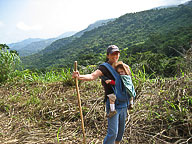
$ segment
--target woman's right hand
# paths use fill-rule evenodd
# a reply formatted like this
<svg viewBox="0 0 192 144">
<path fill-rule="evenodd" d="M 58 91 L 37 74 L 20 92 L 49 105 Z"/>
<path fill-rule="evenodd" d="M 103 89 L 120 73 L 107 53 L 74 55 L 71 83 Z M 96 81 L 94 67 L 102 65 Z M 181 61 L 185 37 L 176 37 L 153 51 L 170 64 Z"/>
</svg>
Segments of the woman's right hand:
<svg viewBox="0 0 192 144">
<path fill-rule="evenodd" d="M 72 78 L 78 78 L 79 76 L 79 71 L 74 71 L 72 75 Z"/>
</svg>

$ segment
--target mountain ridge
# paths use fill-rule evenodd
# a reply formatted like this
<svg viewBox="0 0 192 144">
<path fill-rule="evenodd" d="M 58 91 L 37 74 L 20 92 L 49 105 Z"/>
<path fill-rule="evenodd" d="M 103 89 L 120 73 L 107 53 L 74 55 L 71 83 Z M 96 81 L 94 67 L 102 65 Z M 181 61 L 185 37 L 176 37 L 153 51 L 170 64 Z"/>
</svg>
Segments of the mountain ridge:
<svg viewBox="0 0 192 144">
<path fill-rule="evenodd" d="M 30 55 L 38 52 L 42 50 L 49 45 L 54 41 L 58 39 L 65 38 L 65 37 L 69 37 L 76 33 L 77 32 L 71 31 L 67 32 L 66 32 L 58 36 L 59 37 L 45 39 L 39 38 L 30 38 L 23 40 L 19 42 L 8 44 L 8 45 L 12 50 L 16 50 L 19 54 L 21 57 Z"/>
<path fill-rule="evenodd" d="M 89 31 L 102 25 L 104 25 L 108 22 L 113 20 L 115 19 L 107 19 L 105 20 L 99 20 L 90 25 L 85 29 L 78 32 L 72 31 L 66 32 L 62 34 L 55 38 L 42 39 L 38 38 L 32 38 L 26 39 L 22 41 L 15 43 L 10 44 L 8 45 L 12 50 L 16 50 L 19 54 L 21 57 L 26 56 L 28 56 L 42 51 L 42 53 L 51 52 L 49 51 L 55 50 L 64 45 L 62 45 L 58 47 L 52 46 L 55 45 L 51 43 L 55 42 L 58 43 L 55 41 L 65 38 L 70 37 L 74 35 L 74 37 L 80 37 L 84 32 Z M 47 49 L 45 48 L 48 47 Z M 44 50 L 45 49 L 47 50 Z"/>
<path fill-rule="evenodd" d="M 72 41 L 61 47 L 55 50 L 50 53 L 46 53 L 32 56 L 24 59 L 28 68 L 32 68 L 34 66 L 37 68 L 46 68 L 54 66 L 55 67 L 61 67 L 72 66 L 74 60 L 80 61 L 80 64 L 97 64 L 100 60 L 100 54 L 105 54 L 105 50 L 107 46 L 111 44 L 115 44 L 119 46 L 121 50 L 129 48 L 126 52 L 128 55 L 136 53 L 138 49 L 140 52 L 140 49 L 136 47 L 146 42 L 150 37 L 153 33 L 165 34 L 171 31 L 175 31 L 181 27 L 190 26 L 192 22 L 192 2 L 187 3 L 189 4 L 184 5 L 180 5 L 177 7 L 172 7 L 168 8 L 147 10 L 145 11 L 133 13 L 129 13 L 122 16 L 107 24 L 86 32 L 80 37 L 76 38 Z M 60 42 L 62 43 L 62 39 Z"/>
<path fill-rule="evenodd" d="M 59 39 L 55 41 L 49 45 L 44 49 L 40 52 L 44 54 L 49 53 L 62 47 L 70 43 L 77 38 L 81 37 L 84 33 L 92 30 L 106 24 L 107 23 L 114 20 L 115 19 L 107 19 L 105 20 L 101 20 L 97 21 L 92 24 L 91 24 L 85 29 L 78 32 L 73 35 L 73 36 L 60 39 Z"/>
</svg>

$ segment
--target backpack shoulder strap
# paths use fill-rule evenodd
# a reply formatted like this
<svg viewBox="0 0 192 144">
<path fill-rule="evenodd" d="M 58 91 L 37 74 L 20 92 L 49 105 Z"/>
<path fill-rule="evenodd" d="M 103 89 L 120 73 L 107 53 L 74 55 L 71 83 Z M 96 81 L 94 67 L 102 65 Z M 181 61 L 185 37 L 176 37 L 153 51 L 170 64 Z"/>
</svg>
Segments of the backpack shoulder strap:
<svg viewBox="0 0 192 144">
<path fill-rule="evenodd" d="M 115 79 L 115 82 L 117 78 L 118 79 L 120 80 L 120 76 L 119 75 L 115 70 L 110 64 L 105 62 L 106 63 L 100 64 L 106 67 L 111 73 Z"/>
<path fill-rule="evenodd" d="M 100 64 L 106 67 L 111 73 L 115 79 L 115 86 L 112 86 L 113 89 L 116 96 L 117 96 L 117 100 L 122 101 L 128 101 L 128 100 L 125 88 L 123 87 L 121 78 L 120 76 L 110 64 L 105 62 L 106 63 Z"/>
</svg>

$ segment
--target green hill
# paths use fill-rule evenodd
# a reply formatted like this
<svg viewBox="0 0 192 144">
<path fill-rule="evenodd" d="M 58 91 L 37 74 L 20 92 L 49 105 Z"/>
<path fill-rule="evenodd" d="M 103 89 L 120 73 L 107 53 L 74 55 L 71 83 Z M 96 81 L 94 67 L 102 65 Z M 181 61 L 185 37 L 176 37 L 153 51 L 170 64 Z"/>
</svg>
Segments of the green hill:
<svg viewBox="0 0 192 144">
<path fill-rule="evenodd" d="M 104 60 L 104 56 L 100 54 L 105 54 L 106 48 L 108 45 L 113 44 L 117 45 L 122 50 L 124 50 L 125 54 L 122 59 L 134 54 L 138 52 L 142 52 L 151 51 L 154 53 L 160 53 L 164 54 L 168 57 L 178 56 L 178 54 L 172 54 L 173 49 L 180 50 L 182 46 L 186 51 L 190 46 L 190 42 L 192 34 L 191 27 L 192 29 L 192 0 L 188 4 L 167 8 L 159 9 L 155 9 L 134 13 L 129 13 L 118 18 L 113 21 L 107 23 L 107 24 L 86 32 L 80 37 L 74 37 L 71 39 L 63 39 L 59 40 L 60 45 L 53 45 L 56 49 L 52 51 L 38 54 L 23 58 L 23 62 L 26 68 L 37 68 L 60 67 L 71 67 L 74 61 L 77 59 L 80 65 L 97 64 Z M 173 46 L 172 50 L 169 49 Z"/>
</svg>

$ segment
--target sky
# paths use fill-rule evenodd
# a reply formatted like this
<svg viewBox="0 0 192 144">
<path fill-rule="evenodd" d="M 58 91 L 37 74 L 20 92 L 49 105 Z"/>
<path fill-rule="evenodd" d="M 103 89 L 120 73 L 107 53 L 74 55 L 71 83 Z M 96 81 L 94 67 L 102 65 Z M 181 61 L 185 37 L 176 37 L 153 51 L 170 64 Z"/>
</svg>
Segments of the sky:
<svg viewBox="0 0 192 144">
<path fill-rule="evenodd" d="M 99 20 L 103 20 L 113 18 L 117 18 L 127 13 L 137 12 L 142 11 L 161 6 L 174 5 L 178 5 L 186 2 L 190 0 L 0 0 L 0 43 L 7 44 L 18 42 L 28 38 L 51 38 L 56 37 L 66 32 L 73 31 L 77 32 L 82 30 L 86 28 L 91 24 Z"/>
</svg>

